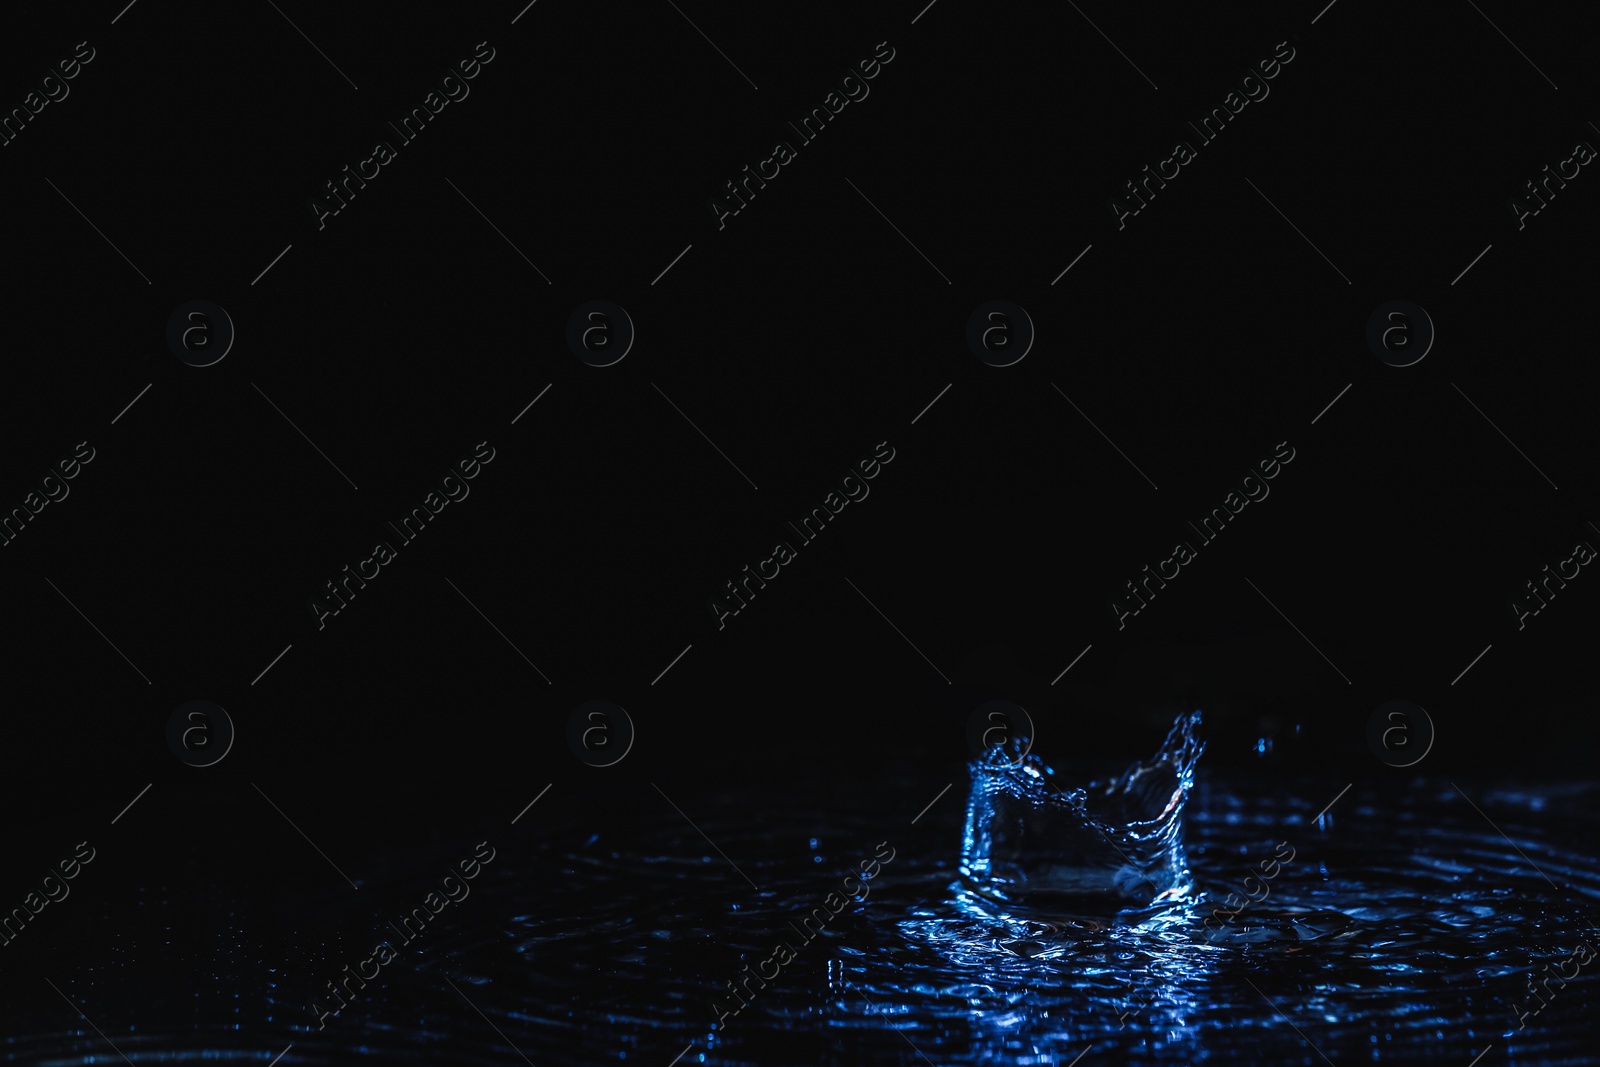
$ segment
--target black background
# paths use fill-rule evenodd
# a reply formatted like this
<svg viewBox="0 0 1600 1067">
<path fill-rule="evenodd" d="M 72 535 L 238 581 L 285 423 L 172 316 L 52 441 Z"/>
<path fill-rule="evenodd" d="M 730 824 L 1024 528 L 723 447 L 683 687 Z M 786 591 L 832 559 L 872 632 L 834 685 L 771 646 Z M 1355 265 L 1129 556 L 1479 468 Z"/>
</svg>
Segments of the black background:
<svg viewBox="0 0 1600 1067">
<path fill-rule="evenodd" d="M 499 830 L 547 785 L 568 814 L 601 795 L 655 803 L 649 784 L 763 776 L 834 792 L 889 767 L 927 778 L 908 813 L 961 771 L 968 714 L 990 697 L 1020 702 L 1038 724 L 1038 752 L 1064 760 L 1146 753 L 1186 705 L 1207 709 L 1213 762 L 1406 780 L 1365 747 L 1368 714 L 1392 697 L 1417 701 L 1438 728 L 1428 773 L 1523 778 L 1588 774 L 1596 740 L 1589 683 L 1596 580 L 1586 570 L 1520 632 L 1509 600 L 1593 530 L 1592 244 L 1596 209 L 1588 167 L 1520 231 L 1507 203 L 1522 183 L 1599 138 L 1582 109 L 1592 68 L 1574 9 L 1484 9 L 1527 59 L 1471 5 L 1229 5 L 1225 10 L 884 5 L 533 5 L 398 4 L 349 13 L 146 1 L 35 11 L 0 42 L 5 108 L 84 39 L 97 56 L 0 156 L 8 265 L 1 507 L 19 506 L 39 475 L 84 439 L 97 458 L 4 549 L 7 901 L 85 838 L 118 858 L 93 892 L 113 896 L 174 859 L 238 868 L 240 895 L 331 876 L 283 814 L 356 879 L 425 842 Z M 720 632 L 707 602 L 883 440 L 896 452 L 870 489 Z M 896 50 L 869 88 L 721 231 L 706 203 L 883 40 Z M 1108 603 L 1283 440 L 1296 455 L 1255 503 L 1121 631 Z M 1107 203 L 1282 40 L 1296 50 L 1269 88 L 1120 231 Z M 484 39 L 497 54 L 454 103 L 320 231 L 307 203 Z M 484 439 L 497 458 L 322 631 L 307 603 Z M 195 697 L 220 703 L 238 730 L 226 761 L 195 770 L 166 748 L 166 717 Z M 566 348 L 567 315 L 595 297 L 625 306 L 639 334 L 625 361 L 595 369 Z M 1038 336 L 1023 362 L 995 369 L 965 346 L 968 313 L 994 297 L 1026 307 Z M 1388 367 L 1365 344 L 1367 315 L 1392 298 L 1426 307 L 1439 336 L 1421 364 Z M 638 739 L 616 767 L 586 767 L 565 743 L 570 711 L 598 697 L 626 707 Z M 225 361 L 195 369 L 166 348 L 167 315 L 197 297 L 226 307 L 238 336 Z M 72 949 L 42 929 L 30 952 Z"/>
</svg>

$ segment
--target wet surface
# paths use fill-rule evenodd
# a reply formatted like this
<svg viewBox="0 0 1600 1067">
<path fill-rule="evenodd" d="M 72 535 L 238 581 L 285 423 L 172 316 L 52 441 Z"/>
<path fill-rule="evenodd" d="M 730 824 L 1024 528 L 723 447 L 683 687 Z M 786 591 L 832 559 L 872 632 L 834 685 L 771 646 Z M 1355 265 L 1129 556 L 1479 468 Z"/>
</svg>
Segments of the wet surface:
<svg viewBox="0 0 1600 1067">
<path fill-rule="evenodd" d="M 608 1062 L 759 1064 L 864 1063 L 1144 1063 L 1462 1063 L 1562 1064 L 1593 1063 L 1593 968 L 1564 960 L 1595 939 L 1600 870 L 1579 848 L 1596 839 L 1593 786 L 1499 786 L 1421 779 L 1379 792 L 1357 782 L 1296 783 L 1296 794 L 1207 774 L 1203 761 L 1185 818 L 1197 899 L 1101 916 L 1004 907 L 965 892 L 958 879 L 964 782 L 911 824 L 936 787 L 905 781 L 853 782 L 846 802 L 772 784 L 742 790 L 670 784 L 671 805 L 646 787 L 612 818 L 551 808 L 527 835 L 500 843 L 493 861 L 408 944 L 394 925 L 406 905 L 374 910 L 369 893 L 319 891 L 264 904 L 237 904 L 200 869 L 72 923 L 99 932 L 92 965 L 64 963 L 8 1001 L 5 1062 L 74 1063 L 270 1060 L 291 1045 L 279 1064 L 350 1062 L 590 1064 Z M 444 842 L 382 876 L 388 901 L 421 903 L 473 843 Z M 311 1005 L 336 1005 L 325 986 L 388 939 L 395 958 L 319 1031 Z M 1536 975 L 1545 1007 L 1528 995 Z M 180 928 L 218 931 L 190 939 Z"/>
</svg>

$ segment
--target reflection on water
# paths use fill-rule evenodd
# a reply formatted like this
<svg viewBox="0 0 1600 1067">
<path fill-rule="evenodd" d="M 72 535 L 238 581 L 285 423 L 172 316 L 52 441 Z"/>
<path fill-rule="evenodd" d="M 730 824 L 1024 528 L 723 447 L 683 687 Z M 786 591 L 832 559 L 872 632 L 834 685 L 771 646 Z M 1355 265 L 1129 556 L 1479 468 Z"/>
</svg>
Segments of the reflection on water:
<svg viewBox="0 0 1600 1067">
<path fill-rule="evenodd" d="M 1072 1064 L 1181 1064 L 1468 1063 L 1491 1044 L 1482 1065 L 1594 1063 L 1595 966 L 1576 973 L 1518 1033 L 1516 1005 L 1528 1010 L 1530 978 L 1595 940 L 1600 868 L 1579 850 L 1597 841 L 1591 786 L 1494 789 L 1419 779 L 1381 794 L 1362 784 L 1294 782 L 1294 795 L 1252 779 L 1222 780 L 1201 768 L 1185 818 L 1195 894 L 1142 908 L 1080 913 L 987 899 L 962 886 L 960 786 L 913 826 L 910 819 L 942 782 L 868 782 L 838 800 L 777 783 L 746 792 L 679 782 L 667 790 L 727 858 L 670 806 L 641 788 L 624 817 L 551 820 L 504 847 L 457 915 L 416 943 L 321 1033 L 306 1007 L 322 979 L 381 934 L 382 914 L 353 894 L 307 901 L 297 926 L 275 925 L 199 876 L 148 889 L 151 922 L 111 930 L 87 963 L 61 963 L 57 984 L 105 1033 L 104 1039 L 46 989 L 26 1010 L 8 1002 L 3 1050 L 8 1063 L 121 1063 L 107 1039 L 134 1063 L 248 1059 L 263 1064 L 294 1042 L 279 1064 L 393 1062 L 569 1065 L 602 1063 L 689 1064 Z M 895 857 L 810 940 L 793 933 L 886 837 Z M 748 1006 L 719 1027 L 713 1004 L 786 936 L 798 951 L 771 980 L 749 986 Z M 394 882 L 399 898 L 435 877 L 431 859 Z M 1205 924 L 1230 896 L 1247 903 L 1228 922 Z M 203 933 L 179 942 L 175 913 Z M 455 842 L 440 844 L 441 862 L 460 853 Z"/>
</svg>

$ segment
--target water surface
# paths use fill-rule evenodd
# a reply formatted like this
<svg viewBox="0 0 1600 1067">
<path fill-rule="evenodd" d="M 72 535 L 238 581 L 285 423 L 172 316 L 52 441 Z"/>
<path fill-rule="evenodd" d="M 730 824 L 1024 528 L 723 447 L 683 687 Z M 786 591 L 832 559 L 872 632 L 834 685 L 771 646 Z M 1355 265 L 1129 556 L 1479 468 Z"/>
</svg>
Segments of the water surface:
<svg viewBox="0 0 1600 1067">
<path fill-rule="evenodd" d="M 1531 978 L 1596 940 L 1600 867 L 1583 849 L 1597 839 L 1592 785 L 1490 786 L 1421 778 L 1383 788 L 1334 780 L 1271 787 L 1256 776 L 1208 774 L 1202 761 L 1185 818 L 1195 897 L 1155 908 L 1076 917 L 1004 906 L 966 893 L 958 877 L 966 783 L 959 782 L 912 825 L 943 781 L 856 780 L 830 790 L 779 780 L 739 789 L 688 778 L 635 789 L 614 807 L 545 804 L 476 881 L 472 896 L 451 907 L 322 1032 L 308 1006 L 323 984 L 391 933 L 366 894 L 317 890 L 264 911 L 197 869 L 141 890 L 81 961 L 63 959 L 51 978 L 105 1034 L 84 1024 L 46 987 L 7 998 L 6 1062 L 85 1064 L 129 1061 L 269 1060 L 293 1043 L 279 1063 L 670 1064 L 844 1064 L 1108 1063 L 1461 1063 L 1542 1064 L 1595 1063 L 1595 963 L 1568 982 L 1544 985 L 1546 1006 L 1516 1030 Z M 380 875 L 395 901 L 421 895 L 472 842 L 444 843 Z M 835 916 L 827 900 L 887 845 L 893 856 Z M 795 950 L 769 982 L 748 982 L 740 1010 L 727 988 L 758 968 L 771 975 L 779 942 Z M 1230 922 L 1204 921 L 1251 874 L 1250 902 Z"/>
</svg>

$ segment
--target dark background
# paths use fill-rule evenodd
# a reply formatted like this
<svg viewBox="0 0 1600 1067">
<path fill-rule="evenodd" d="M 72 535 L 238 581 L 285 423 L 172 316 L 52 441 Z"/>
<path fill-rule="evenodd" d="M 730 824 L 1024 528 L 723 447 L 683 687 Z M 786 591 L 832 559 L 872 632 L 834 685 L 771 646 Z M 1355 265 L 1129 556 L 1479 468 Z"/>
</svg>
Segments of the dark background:
<svg viewBox="0 0 1600 1067">
<path fill-rule="evenodd" d="M 424 843 L 499 833 L 547 783 L 566 816 L 603 797 L 658 803 L 650 785 L 758 778 L 847 795 L 854 780 L 894 770 L 927 781 L 907 812 L 961 773 L 968 715 L 987 698 L 1020 702 L 1037 723 L 1037 752 L 1065 762 L 1148 754 L 1180 709 L 1206 709 L 1213 765 L 1406 783 L 1366 747 L 1367 716 L 1393 697 L 1417 701 L 1438 728 L 1429 774 L 1518 779 L 1591 774 L 1593 605 L 1588 568 L 1519 633 L 1509 600 L 1595 530 L 1591 267 L 1596 202 L 1588 167 L 1519 232 L 1506 201 L 1586 138 L 1589 50 L 1570 11 L 1485 10 L 1561 88 L 1555 90 L 1471 5 L 1334 5 L 1231 4 L 1226 10 L 935 6 L 850 4 L 535 6 L 387 5 L 358 14 L 146 1 L 31 11 L 0 42 L 0 104 L 19 107 L 32 81 L 87 39 L 98 55 L 0 156 L 8 212 L 2 507 L 19 506 L 38 476 L 85 438 L 97 456 L 0 556 L 6 612 L 6 906 L 84 838 L 112 855 L 87 891 L 111 897 L 168 864 L 236 866 L 241 896 L 332 877 L 285 815 L 357 881 Z M 720 633 L 708 601 L 882 440 L 896 456 L 853 504 Z M 320 232 L 306 203 L 483 39 L 497 52 L 471 86 Z M 483 439 L 497 458 L 321 632 L 306 603 Z M 1297 51 L 1269 88 L 1120 232 L 1108 202 L 1284 39 Z M 896 58 L 721 232 L 706 203 L 884 39 Z M 1108 603 L 1283 440 L 1296 459 L 1122 631 Z M 639 334 L 622 363 L 588 367 L 563 340 L 571 309 L 597 297 L 625 306 Z M 195 697 L 224 706 L 238 733 L 225 762 L 195 770 L 167 749 L 167 716 Z M 1366 316 L 1392 298 L 1426 307 L 1439 336 L 1421 364 L 1391 368 L 1366 346 Z M 1026 307 L 1038 339 L 1016 366 L 988 367 L 964 343 L 968 313 L 993 297 Z M 568 714 L 595 697 L 626 707 L 638 739 L 616 767 L 586 767 L 566 744 Z M 197 297 L 225 307 L 238 333 L 225 361 L 195 369 L 167 349 L 167 315 Z M 72 948 L 42 923 L 29 952 Z"/>
</svg>

